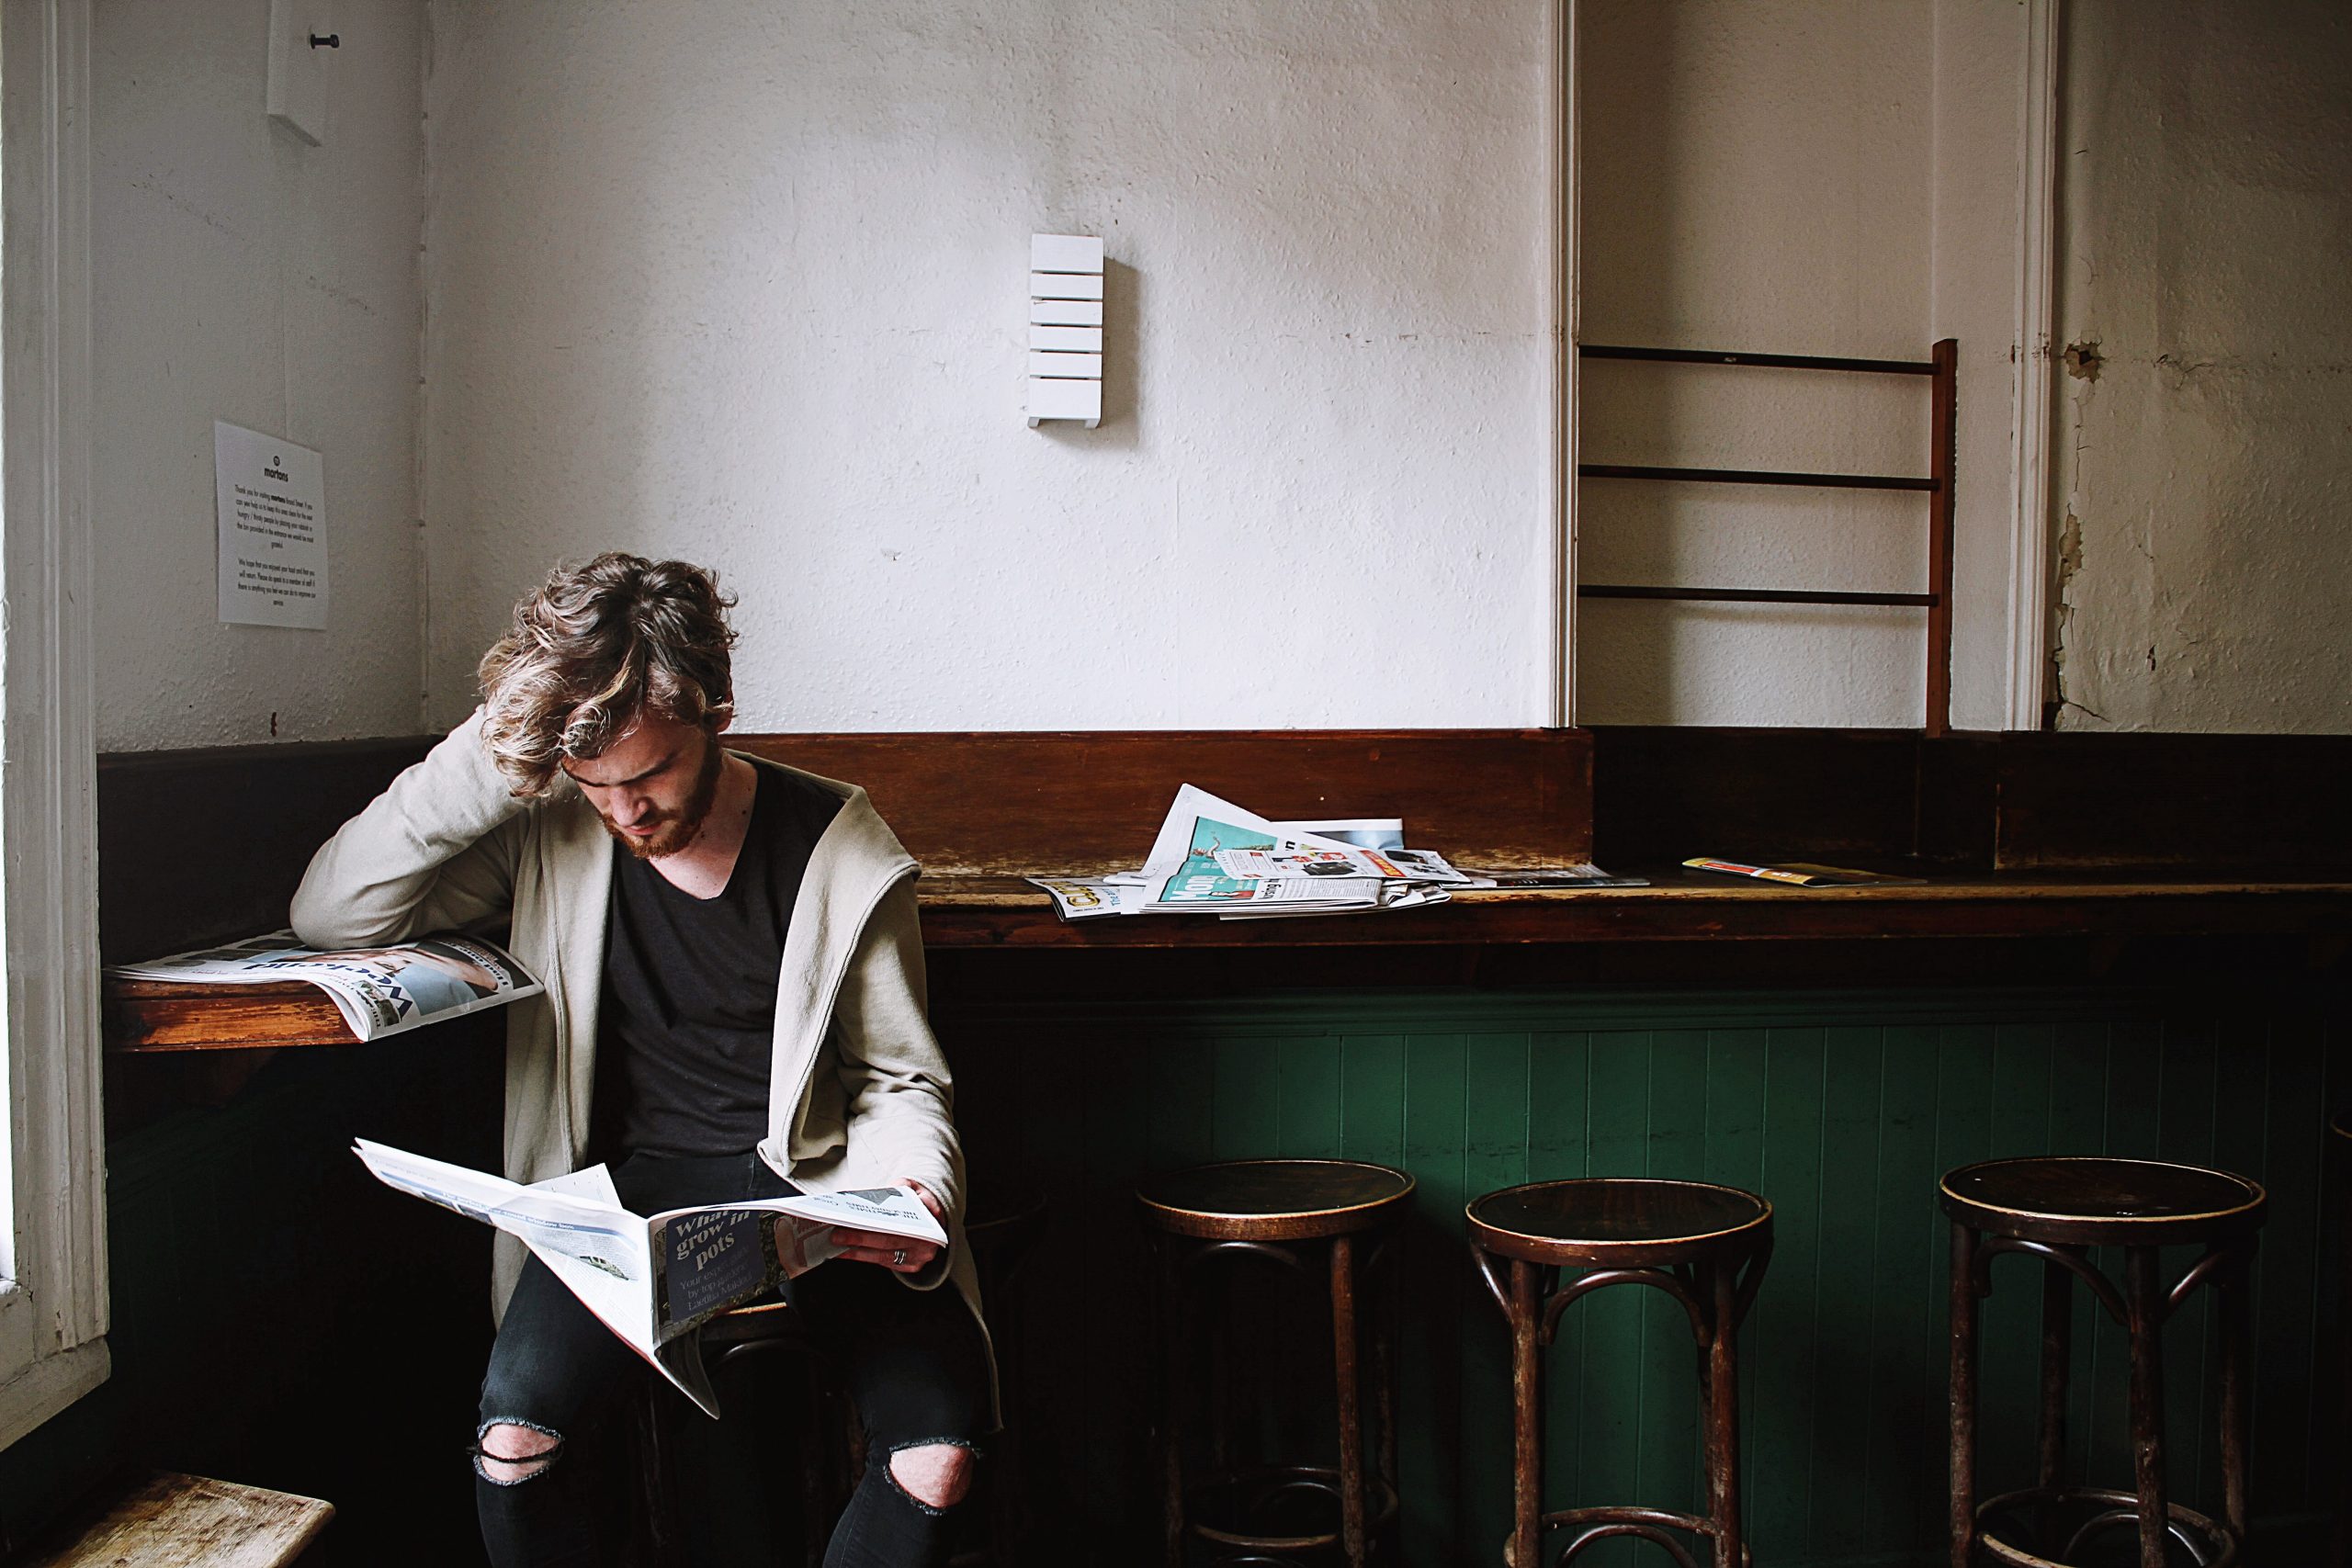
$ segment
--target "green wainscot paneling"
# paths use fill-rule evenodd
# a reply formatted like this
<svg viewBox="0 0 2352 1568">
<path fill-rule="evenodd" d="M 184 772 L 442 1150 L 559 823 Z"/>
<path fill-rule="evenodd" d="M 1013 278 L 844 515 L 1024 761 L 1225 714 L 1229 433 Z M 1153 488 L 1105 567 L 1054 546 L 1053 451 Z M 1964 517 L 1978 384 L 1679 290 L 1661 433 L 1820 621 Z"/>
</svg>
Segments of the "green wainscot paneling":
<svg viewBox="0 0 2352 1568">
<path fill-rule="evenodd" d="M 1773 1201 L 1779 1246 L 1743 1339 L 1746 1507 L 1759 1563 L 1936 1562 L 1945 1552 L 1945 1224 L 1933 1199 L 1939 1173 L 1973 1158 L 2039 1152 L 2094 1152 L 2217 1164 L 2257 1177 L 2273 1197 L 2259 1261 L 2254 1490 L 2259 1527 L 2275 1540 L 2300 1541 L 2341 1481 L 2321 1337 L 2337 1309 L 2324 1260 L 2339 1196 L 2323 1168 L 2327 1110 L 2352 1101 L 2352 1058 L 2340 1010 L 2324 995 L 1907 990 L 1828 994 L 1411 993 L 1286 996 L 1221 1004 L 942 1006 L 977 1193 L 1032 1183 L 1052 1199 L 1051 1235 L 995 1317 L 1008 1348 L 1041 1560 L 1127 1563 L 1149 1559 L 1158 1512 L 1148 1463 L 1148 1279 L 1128 1188 L 1146 1170 L 1222 1157 L 1338 1155 L 1403 1166 L 1419 1180 L 1406 1253 L 1401 1452 L 1405 1560 L 1412 1565 L 1499 1562 L 1509 1508 L 1508 1346 L 1462 1246 L 1462 1205 L 1481 1191 L 1526 1179 L 1639 1173 L 1736 1183 Z M 1697 1508 L 1696 1362 L 1679 1311 L 1657 1292 L 1617 1289 L 1571 1307 L 1549 1367 L 1547 1506 L 1620 1501 Z M 1227 1308 L 1236 1348 L 1203 1379 L 1229 1383 L 1238 1406 L 1235 1448 L 1330 1452 L 1329 1373 L 1306 1292 L 1272 1268 L 1236 1274 Z M 2030 1483 L 2038 1274 L 2016 1259 L 1999 1265 L 1986 1319 L 1985 1490 Z M 2172 1324 L 2166 1347 L 2175 1497 L 2219 1512 L 2213 1332 L 2201 1298 Z M 2120 1332 L 2078 1294 L 2071 1456 L 2106 1484 L 2130 1484 L 2122 1431 L 2126 1367 Z M 1654 1549 L 1615 1541 L 1587 1559 L 1616 1568 Z"/>
</svg>

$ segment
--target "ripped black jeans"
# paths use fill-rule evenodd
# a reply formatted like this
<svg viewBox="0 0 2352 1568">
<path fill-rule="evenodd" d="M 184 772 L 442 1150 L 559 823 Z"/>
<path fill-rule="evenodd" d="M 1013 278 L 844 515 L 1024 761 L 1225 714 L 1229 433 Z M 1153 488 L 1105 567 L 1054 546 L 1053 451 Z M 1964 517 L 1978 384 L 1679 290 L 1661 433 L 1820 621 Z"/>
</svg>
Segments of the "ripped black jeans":
<svg viewBox="0 0 2352 1568">
<path fill-rule="evenodd" d="M 825 1568 L 923 1568 L 947 1562 L 949 1513 L 920 1504 L 889 1478 L 888 1454 L 940 1442 L 970 1448 L 990 1428 L 990 1371 L 979 1326 L 952 1285 L 912 1291 L 883 1269 L 837 1258 L 790 1282 L 785 1294 L 831 1353 L 840 1355 L 866 1433 L 869 1457 L 865 1476 L 835 1528 Z M 520 1425 L 564 1440 L 597 1422 L 654 1373 L 536 1259 L 528 1261 L 503 1320 L 483 1384 L 480 1434 L 499 1424 Z M 477 1468 L 478 1509 L 486 1550 L 495 1568 L 549 1568 L 600 1564 L 608 1559 L 579 1477 L 564 1466 L 560 1446 L 520 1480 L 493 1483 Z M 731 1199 L 783 1196 L 794 1190 L 754 1155 L 691 1158 L 638 1154 L 611 1171 L 622 1201 L 639 1213 Z M 747 1545 L 728 1562 L 771 1564 Z M 661 1398 L 684 1400 L 665 1386 Z M 706 1419 L 689 1407 L 684 1419 Z"/>
</svg>

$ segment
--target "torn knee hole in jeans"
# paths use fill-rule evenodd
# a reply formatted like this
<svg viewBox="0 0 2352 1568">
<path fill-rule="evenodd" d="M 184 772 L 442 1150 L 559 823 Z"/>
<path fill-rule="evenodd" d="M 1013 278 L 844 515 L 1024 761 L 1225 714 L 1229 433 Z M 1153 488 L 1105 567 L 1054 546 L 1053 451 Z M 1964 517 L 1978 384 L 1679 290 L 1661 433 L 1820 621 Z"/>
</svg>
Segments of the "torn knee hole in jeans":
<svg viewBox="0 0 2352 1568">
<path fill-rule="evenodd" d="M 978 1458 L 978 1444 L 956 1438 L 932 1438 L 899 1444 L 890 1449 L 883 1469 L 890 1487 L 904 1500 L 925 1514 L 942 1516 L 967 1496 L 973 1481 L 969 1463 L 956 1468 L 944 1480 L 946 1495 L 944 1502 L 934 1503 L 912 1492 L 899 1473 L 897 1462 L 901 1456 L 912 1456 L 927 1450 L 956 1450 L 967 1461 Z"/>
<path fill-rule="evenodd" d="M 493 1485 L 509 1486 L 519 1484 L 545 1474 L 562 1457 L 565 1441 L 560 1433 L 529 1421 L 507 1418 L 484 1422 L 478 1429 L 474 1442 L 468 1450 L 478 1475 Z M 544 1448 L 531 1449 L 525 1443 L 526 1451 L 501 1454 L 491 1451 L 485 1441 L 499 1427 L 537 1434 L 548 1440 Z M 510 1446 L 512 1439 L 500 1445 Z"/>
</svg>

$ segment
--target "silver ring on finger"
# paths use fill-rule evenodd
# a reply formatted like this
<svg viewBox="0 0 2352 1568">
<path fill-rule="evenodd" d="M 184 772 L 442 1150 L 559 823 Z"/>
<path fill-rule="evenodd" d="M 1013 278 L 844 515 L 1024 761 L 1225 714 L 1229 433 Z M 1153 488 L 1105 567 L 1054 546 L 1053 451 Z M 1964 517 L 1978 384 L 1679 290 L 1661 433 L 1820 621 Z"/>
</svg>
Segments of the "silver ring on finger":
<svg viewBox="0 0 2352 1568">
<path fill-rule="evenodd" d="M 891 1258 L 892 1267 L 903 1268 L 907 1264 L 908 1254 L 906 1249 L 902 1247 L 893 1251 Z"/>
</svg>

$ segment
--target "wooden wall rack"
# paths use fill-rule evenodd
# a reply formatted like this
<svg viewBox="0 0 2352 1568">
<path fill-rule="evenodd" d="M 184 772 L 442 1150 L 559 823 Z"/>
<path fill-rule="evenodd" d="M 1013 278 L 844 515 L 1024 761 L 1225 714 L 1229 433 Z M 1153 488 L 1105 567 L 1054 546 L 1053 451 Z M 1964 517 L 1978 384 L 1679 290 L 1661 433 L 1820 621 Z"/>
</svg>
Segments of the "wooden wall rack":
<svg viewBox="0 0 2352 1568">
<path fill-rule="evenodd" d="M 1930 495 L 1928 590 L 1912 593 L 1579 583 L 1578 597 L 1748 603 L 1912 606 L 1927 610 L 1925 734 L 1934 738 L 1949 732 L 1957 342 L 1945 338 L 1933 345 L 1929 360 L 1915 361 L 1582 344 L 1578 354 L 1589 358 L 1928 377 L 1931 385 L 1931 449 L 1929 476 L 1917 477 L 1578 463 L 1578 477 L 1920 491 Z"/>
</svg>

